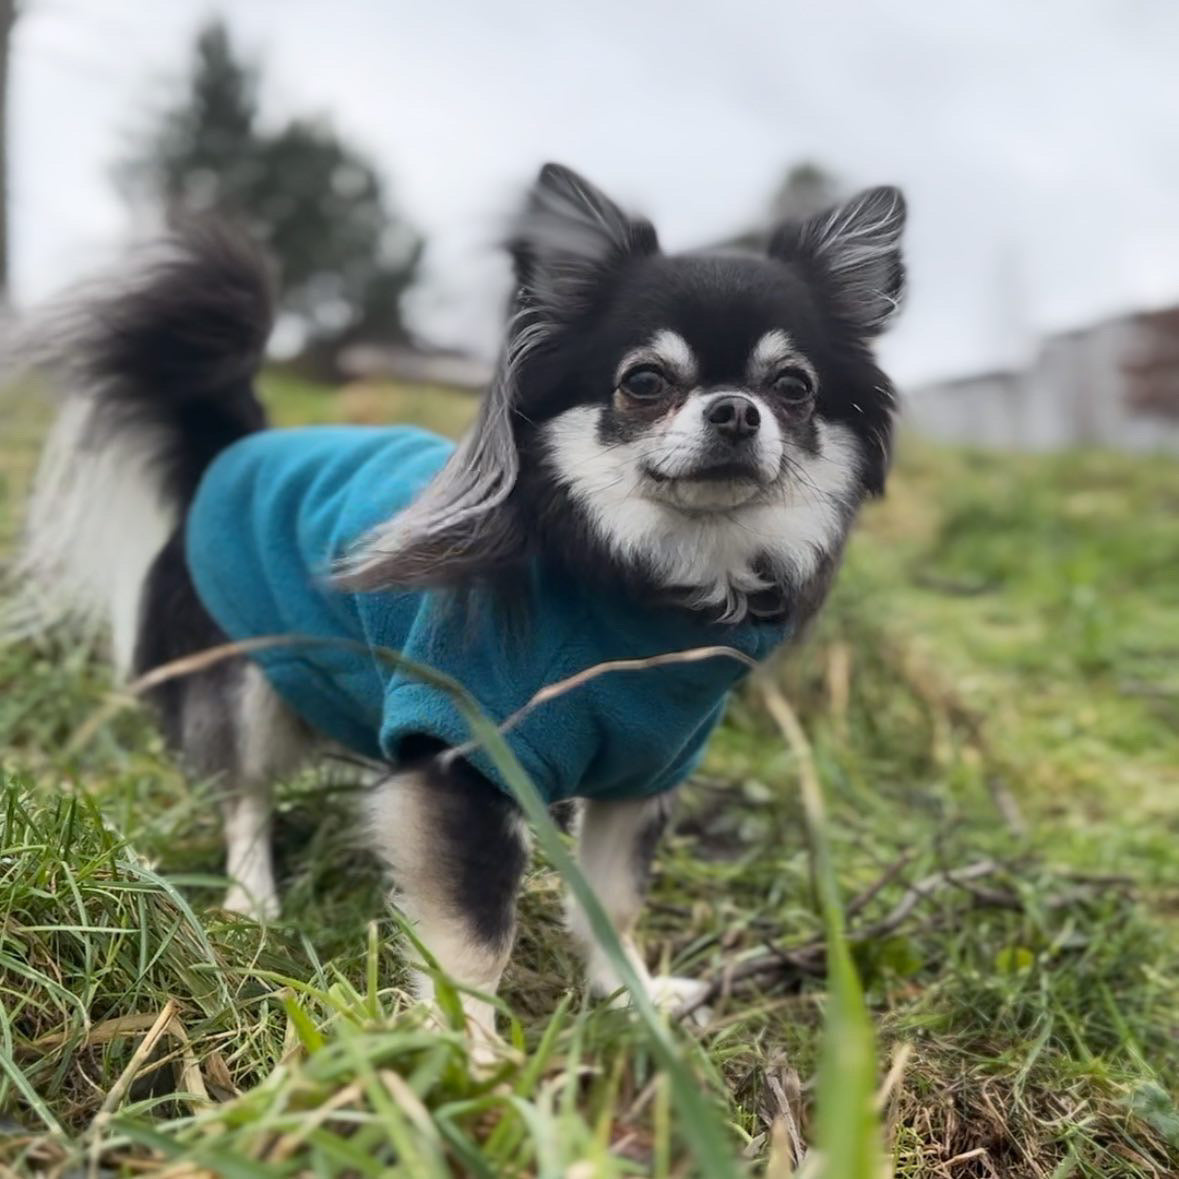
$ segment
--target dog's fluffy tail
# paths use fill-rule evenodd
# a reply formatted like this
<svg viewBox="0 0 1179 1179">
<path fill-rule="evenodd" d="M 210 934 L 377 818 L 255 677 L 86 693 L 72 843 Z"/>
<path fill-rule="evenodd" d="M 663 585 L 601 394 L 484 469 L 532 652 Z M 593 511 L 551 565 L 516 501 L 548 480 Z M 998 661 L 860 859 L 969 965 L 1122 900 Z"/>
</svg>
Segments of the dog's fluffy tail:
<svg viewBox="0 0 1179 1179">
<path fill-rule="evenodd" d="M 65 396 L 35 475 L 22 551 L 15 564 L 15 598 L 0 617 L 0 636 L 32 635 L 67 621 L 90 630 L 109 628 L 116 669 L 127 675 L 133 664 L 142 584 L 155 556 L 178 525 L 207 465 L 229 443 L 265 426 L 265 414 L 252 386 L 272 324 L 271 289 L 266 265 L 250 246 L 222 230 L 207 226 L 187 230 L 151 247 L 124 275 L 87 287 L 30 325 L 20 343 L 25 362 L 47 371 Z"/>
</svg>

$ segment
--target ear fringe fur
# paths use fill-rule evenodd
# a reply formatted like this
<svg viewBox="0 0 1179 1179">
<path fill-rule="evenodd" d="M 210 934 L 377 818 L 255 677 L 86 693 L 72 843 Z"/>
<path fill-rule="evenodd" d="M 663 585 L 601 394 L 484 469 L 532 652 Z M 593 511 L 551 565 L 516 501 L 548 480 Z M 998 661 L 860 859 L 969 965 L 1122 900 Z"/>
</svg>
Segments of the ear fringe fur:
<svg viewBox="0 0 1179 1179">
<path fill-rule="evenodd" d="M 567 168 L 548 163 L 541 171 L 509 242 L 519 285 L 515 311 L 508 325 L 508 341 L 476 423 L 438 474 L 411 505 L 372 531 L 340 565 L 335 579 L 342 587 L 360 590 L 456 586 L 503 568 L 522 557 L 526 541 L 513 500 L 520 464 L 515 427 L 520 398 L 521 371 L 553 335 L 586 311 L 612 268 L 633 255 L 657 251 L 655 231 L 648 222 L 630 218 L 600 190 Z"/>
<path fill-rule="evenodd" d="M 510 501 L 520 471 L 513 419 L 519 368 L 548 334 L 527 312 L 518 312 L 512 321 L 516 325 L 475 423 L 437 475 L 411 505 L 371 531 L 339 565 L 335 580 L 341 587 L 365 591 L 402 587 L 426 587 L 453 584 L 510 562 L 520 553 L 523 542 Z"/>
</svg>

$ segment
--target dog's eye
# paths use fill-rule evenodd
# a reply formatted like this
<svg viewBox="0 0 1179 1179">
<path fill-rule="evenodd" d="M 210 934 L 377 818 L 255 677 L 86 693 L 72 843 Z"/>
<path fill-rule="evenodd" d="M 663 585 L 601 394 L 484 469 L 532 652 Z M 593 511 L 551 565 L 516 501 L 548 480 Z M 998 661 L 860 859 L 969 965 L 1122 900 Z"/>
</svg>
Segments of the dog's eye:
<svg viewBox="0 0 1179 1179">
<path fill-rule="evenodd" d="M 620 389 L 630 396 L 638 400 L 649 400 L 659 397 L 666 389 L 666 380 L 661 371 L 654 366 L 644 365 L 631 370 L 624 375 L 619 385 Z"/>
<path fill-rule="evenodd" d="M 772 388 L 775 393 L 787 400 L 794 401 L 801 401 L 810 397 L 813 391 L 813 383 L 810 376 L 803 368 L 791 367 L 783 370 L 776 375 L 772 383 Z"/>
</svg>

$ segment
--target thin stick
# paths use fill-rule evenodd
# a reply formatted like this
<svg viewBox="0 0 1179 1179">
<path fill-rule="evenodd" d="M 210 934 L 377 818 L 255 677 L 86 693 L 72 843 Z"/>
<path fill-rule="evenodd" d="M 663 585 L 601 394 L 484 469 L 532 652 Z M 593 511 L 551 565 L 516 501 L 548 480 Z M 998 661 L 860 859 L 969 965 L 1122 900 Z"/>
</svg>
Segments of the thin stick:
<svg viewBox="0 0 1179 1179">
<path fill-rule="evenodd" d="M 303 646 L 315 648 L 328 647 L 371 654 L 372 650 L 367 644 L 347 639 L 276 635 L 236 641 L 216 646 L 163 664 L 135 680 L 98 710 L 78 729 L 67 745 L 67 753 L 72 753 L 89 742 L 100 727 L 130 700 L 166 682 L 204 670 L 229 658 L 282 647 Z M 541 687 L 528 701 L 497 726 L 499 733 L 505 734 L 517 726 L 536 708 L 603 675 L 698 662 L 714 658 L 730 658 L 752 669 L 758 666 L 757 661 L 743 652 L 723 645 L 711 645 L 640 658 L 603 661 L 563 679 Z M 478 747 L 479 742 L 469 741 L 449 751 L 449 757 L 461 757 Z"/>
<path fill-rule="evenodd" d="M 701 1007 L 730 992 L 736 984 L 749 982 L 761 976 L 793 971 L 797 975 L 820 976 L 825 969 L 826 941 L 819 939 L 791 949 L 774 948 L 765 953 L 726 966 L 716 973 L 700 996 L 676 1012 L 681 1020 Z M 847 941 L 854 943 L 876 939 L 893 932 L 905 923 L 919 902 L 946 887 L 965 887 L 970 881 L 1004 870 L 1004 865 L 988 859 L 930 875 L 912 885 L 888 914 L 879 921 L 847 931 Z M 861 897 L 876 895 L 901 870 L 896 862 L 888 867 L 882 877 L 862 893 Z M 997 904 L 998 900 L 983 896 L 975 898 L 986 903 Z M 1009 899 L 1005 894 L 1002 898 L 1006 908 Z M 1019 904 L 1013 893 L 1010 900 Z"/>
<path fill-rule="evenodd" d="M 982 1158 L 988 1154 L 987 1148 L 983 1147 L 979 1147 L 963 1153 L 958 1154 L 947 1160 L 942 1164 L 945 1167 L 954 1166 L 961 1163 L 977 1159 Z"/>
<path fill-rule="evenodd" d="M 105 1097 L 90 1126 L 92 1131 L 96 1128 L 100 1120 L 108 1120 L 111 1113 L 118 1105 L 133 1081 L 140 1068 L 170 1024 L 177 1010 L 177 1002 L 170 997 L 136 1049 L 127 1065 Z"/>
<path fill-rule="evenodd" d="M 131 1059 L 107 1094 L 92 1121 L 88 1132 L 92 1140 L 88 1163 L 88 1174 L 91 1179 L 97 1179 L 102 1148 L 101 1134 L 109 1122 L 113 1112 L 118 1106 L 144 1063 L 172 1021 L 177 1011 L 177 1002 L 170 997 L 154 1022 L 132 1055 Z"/>
<path fill-rule="evenodd" d="M 876 938 L 895 931 L 907 918 L 919 902 L 945 887 L 959 885 L 1001 871 L 1003 866 L 991 859 L 984 859 L 957 869 L 950 869 L 930 875 L 912 885 L 889 913 L 879 921 L 856 931 L 855 938 L 859 940 Z"/>
<path fill-rule="evenodd" d="M 889 884 L 898 876 L 911 861 L 914 853 L 907 850 L 892 863 L 888 867 L 880 877 L 852 899 L 846 906 L 846 914 L 849 919 L 863 910 Z"/>
</svg>

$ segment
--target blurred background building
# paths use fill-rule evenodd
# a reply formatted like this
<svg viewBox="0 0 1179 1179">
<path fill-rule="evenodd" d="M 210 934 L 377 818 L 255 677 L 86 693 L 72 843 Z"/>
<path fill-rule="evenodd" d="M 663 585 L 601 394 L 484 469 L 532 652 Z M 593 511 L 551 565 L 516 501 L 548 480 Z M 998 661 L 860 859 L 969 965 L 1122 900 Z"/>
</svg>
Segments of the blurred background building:
<svg viewBox="0 0 1179 1179">
<path fill-rule="evenodd" d="M 1081 445 L 1102 445 L 1133 451 L 1179 450 L 1179 308 L 1122 316 L 1044 338 L 1026 365 L 983 372 L 923 385 L 908 390 L 907 405 L 910 421 L 931 436 L 948 441 L 1006 449 L 1052 450 Z"/>
</svg>

